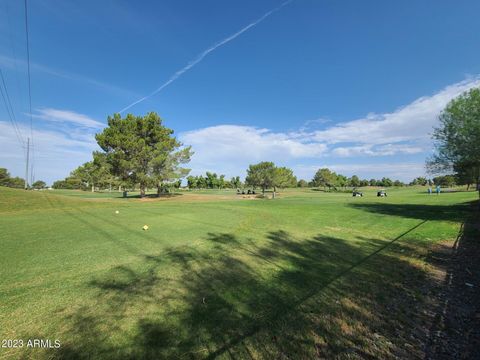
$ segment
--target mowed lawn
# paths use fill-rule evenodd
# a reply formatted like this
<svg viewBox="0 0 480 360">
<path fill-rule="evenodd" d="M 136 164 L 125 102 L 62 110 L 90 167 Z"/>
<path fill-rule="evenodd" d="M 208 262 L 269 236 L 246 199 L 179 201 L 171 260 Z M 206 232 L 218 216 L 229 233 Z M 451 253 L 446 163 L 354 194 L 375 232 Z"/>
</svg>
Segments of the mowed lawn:
<svg viewBox="0 0 480 360">
<path fill-rule="evenodd" d="M 74 191 L 26 191 L 0 188 L 0 339 L 48 339 L 61 341 L 60 349 L 0 348 L 0 358 L 106 358 L 117 359 L 150 358 L 262 358 L 369 357 L 392 358 L 420 351 L 420 346 L 412 336 L 424 297 L 421 289 L 429 280 L 430 266 L 427 259 L 432 244 L 455 239 L 462 223 L 471 214 L 470 203 L 479 196 L 473 191 L 428 195 L 423 187 L 391 190 L 387 198 L 376 198 L 374 189 L 366 189 L 364 198 L 354 198 L 348 193 L 326 193 L 309 189 L 283 191 L 276 200 L 243 199 L 231 191 L 186 191 L 166 199 L 121 198 L 119 193 L 94 194 Z"/>
</svg>

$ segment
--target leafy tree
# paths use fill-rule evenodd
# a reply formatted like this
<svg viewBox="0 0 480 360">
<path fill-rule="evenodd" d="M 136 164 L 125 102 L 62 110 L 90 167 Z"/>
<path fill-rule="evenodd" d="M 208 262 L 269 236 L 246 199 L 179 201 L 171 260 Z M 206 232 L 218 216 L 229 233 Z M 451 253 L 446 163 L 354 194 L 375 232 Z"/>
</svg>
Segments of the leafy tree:
<svg viewBox="0 0 480 360">
<path fill-rule="evenodd" d="M 396 180 L 393 182 L 393 186 L 397 187 L 401 187 L 405 185 L 404 183 L 398 180 Z"/>
<path fill-rule="evenodd" d="M 193 176 L 188 176 L 187 179 L 187 185 L 189 189 L 197 188 L 197 177 Z"/>
<path fill-rule="evenodd" d="M 372 178 L 372 179 L 369 180 L 369 185 L 372 186 L 376 186 L 377 184 L 377 180 Z"/>
<path fill-rule="evenodd" d="M 443 111 L 440 116 L 440 126 L 434 129 L 433 138 L 435 142 L 436 151 L 433 157 L 427 162 L 427 167 L 431 173 L 442 173 L 454 171 L 458 173 L 465 173 L 471 170 L 475 177 L 475 182 L 480 193 L 480 171 L 475 169 L 480 169 L 480 88 L 475 88 L 466 92 L 450 102 Z"/>
<path fill-rule="evenodd" d="M 294 175 L 292 170 L 288 168 L 284 167 L 276 167 L 275 170 L 273 182 L 273 191 L 274 189 L 273 195 L 275 198 L 275 195 L 277 187 L 280 188 L 287 188 L 296 187 L 297 183 L 297 179 Z"/>
<path fill-rule="evenodd" d="M 348 185 L 348 178 L 346 176 L 339 174 L 337 176 L 336 174 L 335 185 L 336 186 L 344 188 Z"/>
<path fill-rule="evenodd" d="M 467 190 L 469 189 L 471 185 L 476 183 L 476 181 L 480 176 L 480 167 L 473 166 L 469 168 L 461 168 L 457 169 L 457 172 L 455 176 L 456 180 L 456 183 L 460 185 L 467 185 Z"/>
<path fill-rule="evenodd" d="M 0 168 L 0 186 L 5 186 L 7 185 L 9 178 L 10 180 L 10 175 L 7 169 L 5 168 Z"/>
<path fill-rule="evenodd" d="M 410 185 L 419 185 L 424 186 L 428 184 L 428 180 L 424 177 L 418 177 L 414 179 L 410 182 Z"/>
<path fill-rule="evenodd" d="M 456 180 L 454 175 L 445 175 L 443 176 L 439 176 L 435 177 L 432 179 L 434 184 L 437 185 L 439 185 L 445 187 L 451 187 L 455 185 L 456 184 Z"/>
<path fill-rule="evenodd" d="M 385 187 L 389 187 L 393 186 L 393 182 L 390 178 L 384 177 L 381 180 L 381 186 Z"/>
<path fill-rule="evenodd" d="M 232 177 L 230 181 L 231 186 L 234 188 L 240 188 L 242 184 L 241 183 L 240 177 L 238 176 L 234 177 Z"/>
<path fill-rule="evenodd" d="M 17 188 L 20 189 L 25 187 L 25 180 L 19 177 L 10 177 L 7 181 L 5 186 L 13 188 Z"/>
<path fill-rule="evenodd" d="M 39 180 L 35 181 L 32 185 L 32 187 L 35 189 L 44 189 L 46 187 L 46 183 L 45 182 L 41 180 Z"/>
<path fill-rule="evenodd" d="M 276 171 L 275 170 L 276 168 L 273 162 L 261 162 L 254 165 L 250 165 L 247 171 L 247 176 L 245 180 L 246 184 L 247 184 L 255 188 L 257 186 L 261 188 L 264 195 L 266 189 L 273 187 L 275 180 Z"/>
<path fill-rule="evenodd" d="M 177 150 L 181 145 L 173 135 L 173 131 L 163 125 L 160 117 L 153 111 L 142 117 L 129 114 L 123 119 L 118 113 L 108 118 L 108 126 L 100 133 L 96 135 L 97 143 L 105 153 L 107 162 L 110 164 L 112 173 L 117 176 L 123 181 L 132 185 L 139 184 L 141 197 L 145 196 L 145 190 L 148 184 L 158 180 L 165 173 L 158 168 L 162 160 L 167 161 L 168 155 Z"/>
<path fill-rule="evenodd" d="M 85 188 L 85 186 L 81 179 L 70 176 L 63 180 L 59 180 L 54 182 L 52 186 L 55 189 L 69 189 L 73 190 L 74 189 L 76 190 Z"/>
<path fill-rule="evenodd" d="M 188 175 L 191 170 L 180 166 L 189 162 L 192 155 L 191 147 L 186 147 L 182 149 L 174 152 L 160 152 L 156 158 L 152 160 L 153 179 L 154 183 L 157 188 L 157 197 L 162 192 L 168 191 L 172 183 L 176 184 L 181 183 L 181 179 Z"/>
<path fill-rule="evenodd" d="M 97 185 L 108 175 L 108 171 L 103 165 L 99 159 L 103 156 L 101 154 L 97 154 L 97 159 L 92 160 L 94 161 L 87 162 L 77 168 L 71 172 L 71 176 L 81 180 L 85 187 L 90 187 L 92 192 L 96 191 L 95 190 L 95 185 Z"/>
<path fill-rule="evenodd" d="M 297 186 L 297 187 L 304 188 L 308 187 L 309 186 L 308 182 L 302 179 L 298 181 Z"/>
<path fill-rule="evenodd" d="M 337 175 L 329 169 L 327 168 L 321 168 L 316 172 L 312 181 L 316 187 L 318 187 L 323 186 L 326 191 L 326 187 L 330 187 L 335 186 L 336 178 L 337 180 Z"/>
<path fill-rule="evenodd" d="M 369 181 L 365 179 L 361 179 L 363 180 L 360 180 L 360 186 L 363 187 L 367 186 L 369 185 Z"/>
<path fill-rule="evenodd" d="M 358 176 L 357 175 L 353 175 L 349 180 L 349 182 L 350 186 L 355 187 L 359 187 L 360 185 L 360 180 Z"/>
</svg>

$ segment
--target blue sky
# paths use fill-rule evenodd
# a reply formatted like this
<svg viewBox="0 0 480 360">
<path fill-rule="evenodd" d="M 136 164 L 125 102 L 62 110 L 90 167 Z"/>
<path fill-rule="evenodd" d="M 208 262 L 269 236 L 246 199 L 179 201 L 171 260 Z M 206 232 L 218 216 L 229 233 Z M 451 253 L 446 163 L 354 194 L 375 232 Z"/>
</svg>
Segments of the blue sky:
<svg viewBox="0 0 480 360">
<path fill-rule="evenodd" d="M 93 135 L 102 129 L 108 115 L 121 110 L 171 81 L 160 92 L 125 110 L 137 115 L 156 110 L 184 143 L 193 146 L 195 153 L 190 166 L 194 175 L 209 170 L 229 175 L 243 175 L 248 164 L 268 159 L 292 168 L 299 178 L 310 179 L 319 167 L 327 166 L 346 175 L 356 174 L 366 178 L 388 176 L 405 180 L 424 174 L 424 161 L 431 151 L 430 134 L 439 113 L 448 101 L 462 92 L 480 84 L 480 34 L 477 27 L 480 5 L 479 1 L 341 1 L 337 0 L 249 1 L 84 1 L 38 0 L 29 2 L 33 132 L 35 147 L 35 177 L 49 182 L 66 176 L 73 168 L 88 160 L 96 147 Z M 0 63 L 24 139 L 30 134 L 28 109 L 23 1 L 7 0 L 0 3 Z M 0 108 L 0 167 L 6 167 L 15 175 L 24 176 L 24 155 L 2 104 Z"/>
</svg>

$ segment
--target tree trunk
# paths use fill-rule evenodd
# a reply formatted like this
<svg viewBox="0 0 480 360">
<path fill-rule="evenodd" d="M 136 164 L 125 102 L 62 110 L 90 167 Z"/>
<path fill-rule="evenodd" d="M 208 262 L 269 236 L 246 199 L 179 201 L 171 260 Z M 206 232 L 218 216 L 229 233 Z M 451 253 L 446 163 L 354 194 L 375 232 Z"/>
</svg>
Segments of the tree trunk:
<svg viewBox="0 0 480 360">
<path fill-rule="evenodd" d="M 276 195 L 276 188 L 274 185 L 273 190 L 273 199 L 275 199 Z"/>
<path fill-rule="evenodd" d="M 141 184 L 140 187 L 140 196 L 141 198 L 145 197 L 145 185 Z"/>
<path fill-rule="evenodd" d="M 160 197 L 161 193 L 161 187 L 159 184 L 157 187 L 157 197 Z"/>
<path fill-rule="evenodd" d="M 91 191 L 92 192 L 96 191 L 95 190 L 94 185 L 92 182 Z"/>
<path fill-rule="evenodd" d="M 262 193 L 264 196 L 265 192 L 265 186 L 262 186 Z"/>
</svg>

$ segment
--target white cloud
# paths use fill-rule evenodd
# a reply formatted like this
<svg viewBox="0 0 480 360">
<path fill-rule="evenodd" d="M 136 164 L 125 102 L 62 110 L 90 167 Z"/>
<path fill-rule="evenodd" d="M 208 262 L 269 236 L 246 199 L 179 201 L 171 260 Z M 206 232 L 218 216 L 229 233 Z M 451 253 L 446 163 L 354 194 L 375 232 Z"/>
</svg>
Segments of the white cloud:
<svg viewBox="0 0 480 360">
<path fill-rule="evenodd" d="M 387 156 L 399 154 L 404 154 L 408 155 L 420 153 L 425 151 L 426 149 L 420 146 L 405 144 L 386 144 L 377 146 L 371 145 L 365 145 L 345 147 L 337 147 L 332 150 L 331 154 L 337 156 L 341 157 L 364 156 Z"/>
<path fill-rule="evenodd" d="M 98 149 L 93 134 L 88 135 L 75 132 L 67 132 L 33 129 L 34 147 L 34 158 L 36 179 L 41 179 L 50 183 L 56 180 L 67 176 L 69 172 L 79 165 L 87 161 L 91 160 L 92 151 Z M 25 150 L 21 147 L 16 138 L 12 127 L 7 121 L 0 121 L 0 161 L 0 167 L 5 167 L 15 176 L 24 177 L 25 165 Z M 28 126 L 20 125 L 20 131 L 24 134 L 30 134 L 30 129 Z"/>
<path fill-rule="evenodd" d="M 54 122 L 68 123 L 77 125 L 81 127 L 96 129 L 100 129 L 104 127 L 104 124 L 93 119 L 86 115 L 78 113 L 73 111 L 56 109 L 50 108 L 42 108 L 37 110 L 38 114 L 32 114 L 33 117 L 38 118 L 49 121 Z"/>
<path fill-rule="evenodd" d="M 196 155 L 194 155 L 197 161 L 206 165 L 210 164 L 212 165 L 225 162 L 251 163 L 252 161 L 271 160 L 284 160 L 309 157 L 316 157 L 320 156 L 326 151 L 326 144 L 302 142 L 284 133 L 276 133 L 269 130 L 246 126 L 228 125 L 220 125 L 182 133 L 180 136 L 181 141 L 188 145 L 192 145 Z"/>
<path fill-rule="evenodd" d="M 429 141 L 433 126 L 437 123 L 438 116 L 448 102 L 462 93 L 474 87 L 480 87 L 480 78 L 476 77 L 449 86 L 434 95 L 420 98 L 408 105 L 398 109 L 391 113 L 379 114 L 370 114 L 363 118 L 344 123 L 334 126 L 322 131 L 317 131 L 307 135 L 316 141 L 332 144 L 345 143 L 370 144 L 387 144 L 406 141 Z"/>
</svg>

